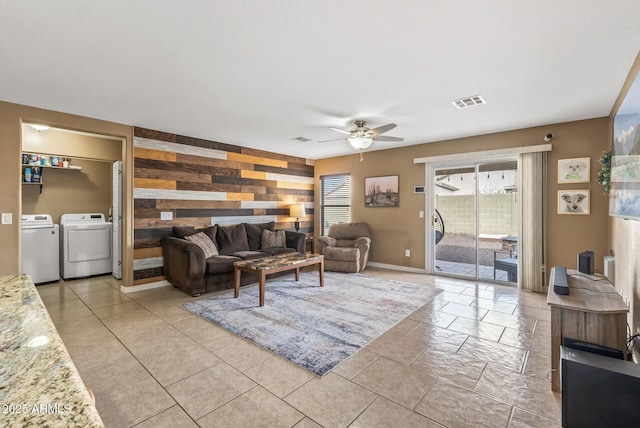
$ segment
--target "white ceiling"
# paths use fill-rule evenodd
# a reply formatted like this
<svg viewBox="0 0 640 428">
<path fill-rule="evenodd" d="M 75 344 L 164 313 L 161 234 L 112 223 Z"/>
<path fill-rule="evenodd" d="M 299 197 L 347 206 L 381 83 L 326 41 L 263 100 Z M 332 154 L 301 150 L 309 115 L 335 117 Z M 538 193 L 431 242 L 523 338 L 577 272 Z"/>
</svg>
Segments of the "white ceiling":
<svg viewBox="0 0 640 428">
<path fill-rule="evenodd" d="M 609 114 L 640 47 L 640 0 L 457 0 L 377 0 L 197 0 L 23 1 L 0 0 L 0 100 L 35 106 L 159 130 L 314 159 L 354 152 L 346 141 L 316 142 L 342 136 L 327 127 L 351 128 L 355 119 L 365 119 L 373 127 L 393 122 L 399 126 L 385 135 L 405 137 L 405 143 L 375 142 L 369 150 L 424 143 L 493 132 L 605 116 Z M 488 104 L 457 111 L 450 101 L 480 93 Z M 314 140 L 306 143 L 289 140 L 301 136 Z"/>
</svg>

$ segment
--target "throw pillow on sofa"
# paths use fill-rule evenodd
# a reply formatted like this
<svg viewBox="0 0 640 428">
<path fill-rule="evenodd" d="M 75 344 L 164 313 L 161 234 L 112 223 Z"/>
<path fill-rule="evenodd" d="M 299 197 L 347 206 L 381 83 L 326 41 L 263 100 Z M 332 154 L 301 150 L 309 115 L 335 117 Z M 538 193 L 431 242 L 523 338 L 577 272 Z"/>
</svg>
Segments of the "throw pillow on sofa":
<svg viewBox="0 0 640 428">
<path fill-rule="evenodd" d="M 250 251 L 246 231 L 244 223 L 232 226 L 225 226 L 217 225 L 217 241 L 219 253 L 222 255 L 227 255 L 241 251 Z"/>
<path fill-rule="evenodd" d="M 173 226 L 172 230 L 173 236 L 181 239 L 185 239 L 186 236 L 195 234 L 196 232 L 195 228 L 192 226 L 184 226 L 186 227 L 178 226 Z"/>
<path fill-rule="evenodd" d="M 203 232 L 211 239 L 214 244 L 216 243 L 217 225 L 215 225 L 204 228 L 197 229 L 193 226 L 173 226 L 172 231 L 173 236 L 185 240 L 186 236 L 193 235 L 199 232 Z"/>
<path fill-rule="evenodd" d="M 274 221 L 266 223 L 245 223 L 245 227 L 249 246 L 251 251 L 257 251 L 261 248 L 262 230 L 268 230 L 272 231 L 275 230 L 275 223 Z"/>
<path fill-rule="evenodd" d="M 285 231 L 271 231 L 266 229 L 262 231 L 262 238 L 261 242 L 262 244 L 261 248 L 282 248 L 286 247 L 286 236 Z"/>
<path fill-rule="evenodd" d="M 204 232 L 199 232 L 193 235 L 185 236 L 185 239 L 199 246 L 203 250 L 205 259 L 207 259 L 215 255 L 218 255 L 218 250 L 215 244 Z"/>
</svg>

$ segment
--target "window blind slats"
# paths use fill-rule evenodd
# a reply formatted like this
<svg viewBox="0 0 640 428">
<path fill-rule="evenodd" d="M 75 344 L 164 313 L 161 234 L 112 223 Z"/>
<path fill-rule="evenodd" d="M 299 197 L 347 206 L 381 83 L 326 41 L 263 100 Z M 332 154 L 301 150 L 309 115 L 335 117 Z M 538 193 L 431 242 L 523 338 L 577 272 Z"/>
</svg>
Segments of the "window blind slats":
<svg viewBox="0 0 640 428">
<path fill-rule="evenodd" d="M 321 181 L 321 235 L 326 235 L 329 226 L 334 223 L 343 222 L 350 222 L 351 217 L 350 215 L 351 211 L 350 207 L 351 203 L 351 177 L 348 175 L 334 175 L 330 176 L 320 177 Z"/>
</svg>

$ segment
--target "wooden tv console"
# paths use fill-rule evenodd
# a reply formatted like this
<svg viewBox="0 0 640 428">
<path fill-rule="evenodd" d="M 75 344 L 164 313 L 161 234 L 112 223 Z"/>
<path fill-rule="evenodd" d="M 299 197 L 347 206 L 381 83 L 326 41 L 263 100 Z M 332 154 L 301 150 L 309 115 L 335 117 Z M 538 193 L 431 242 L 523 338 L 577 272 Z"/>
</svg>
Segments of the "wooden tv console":
<svg viewBox="0 0 640 428">
<path fill-rule="evenodd" d="M 627 314 L 629 309 L 611 282 L 605 276 L 587 275 L 575 270 L 567 269 L 567 280 L 570 291 L 568 295 L 556 294 L 553 289 L 553 278 L 555 273 L 553 268 L 551 274 L 547 302 L 551 307 L 551 347 L 552 389 L 557 392 L 561 389 L 560 380 L 560 348 L 565 337 L 621 350 L 626 357 Z"/>
</svg>

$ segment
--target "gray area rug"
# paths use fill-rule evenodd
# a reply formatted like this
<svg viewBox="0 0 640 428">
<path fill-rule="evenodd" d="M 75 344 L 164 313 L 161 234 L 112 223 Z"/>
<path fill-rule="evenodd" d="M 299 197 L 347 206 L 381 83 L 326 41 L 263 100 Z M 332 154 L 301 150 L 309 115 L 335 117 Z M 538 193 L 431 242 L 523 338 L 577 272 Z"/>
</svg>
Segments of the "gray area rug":
<svg viewBox="0 0 640 428">
<path fill-rule="evenodd" d="M 299 283 L 291 276 L 266 282 L 265 306 L 259 308 L 259 290 L 257 286 L 241 288 L 239 299 L 233 298 L 233 290 L 217 296 L 188 303 L 182 306 L 187 310 L 269 350 L 318 375 L 321 377 L 441 292 L 431 287 L 371 277 L 358 274 L 325 273 L 324 287 L 319 287 L 318 272 L 301 273 Z"/>
</svg>

